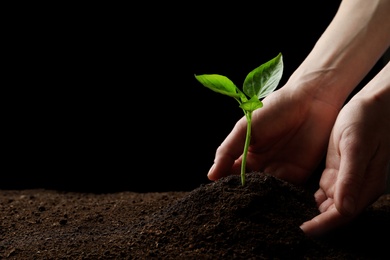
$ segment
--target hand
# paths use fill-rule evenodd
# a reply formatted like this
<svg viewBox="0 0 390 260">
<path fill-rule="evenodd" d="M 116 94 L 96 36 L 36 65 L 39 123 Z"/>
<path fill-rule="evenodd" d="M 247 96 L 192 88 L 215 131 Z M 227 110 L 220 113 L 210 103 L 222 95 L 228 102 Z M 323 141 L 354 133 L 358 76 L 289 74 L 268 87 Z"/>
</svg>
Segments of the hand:
<svg viewBox="0 0 390 260">
<path fill-rule="evenodd" d="M 390 110 L 389 105 L 383 106 L 377 101 L 382 98 L 366 99 L 357 97 L 351 100 L 341 111 L 332 130 L 327 154 L 326 167 L 320 179 L 320 189 L 314 194 L 321 213 L 301 226 L 302 230 L 309 236 L 318 236 L 349 222 L 384 193 L 390 160 Z M 388 103 L 385 99 L 382 103 Z"/>
<path fill-rule="evenodd" d="M 286 85 L 268 96 L 263 100 L 264 106 L 253 112 L 252 121 L 252 131 L 251 142 L 248 153 L 246 166 L 247 172 L 254 171 L 264 171 L 292 183 L 301 184 L 305 182 L 309 176 L 318 165 L 324 155 L 331 130 L 339 109 L 323 100 L 318 99 L 303 90 L 302 84 L 288 84 L 292 86 L 300 86 L 295 88 Z M 240 174 L 240 168 L 246 133 L 247 122 L 245 116 L 238 121 L 229 135 L 217 149 L 214 164 L 207 175 L 210 180 L 216 180 L 230 174 Z"/>
</svg>

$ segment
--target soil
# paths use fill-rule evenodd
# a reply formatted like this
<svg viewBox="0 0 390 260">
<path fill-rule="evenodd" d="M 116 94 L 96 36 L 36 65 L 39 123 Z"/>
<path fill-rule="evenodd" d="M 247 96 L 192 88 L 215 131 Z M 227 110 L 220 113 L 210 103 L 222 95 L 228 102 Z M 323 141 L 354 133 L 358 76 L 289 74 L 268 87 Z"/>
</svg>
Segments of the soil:
<svg viewBox="0 0 390 260">
<path fill-rule="evenodd" d="M 242 187 L 239 176 L 229 176 L 187 192 L 158 192 L 140 193 L 134 192 L 94 193 L 72 192 L 42 189 L 0 190 L 0 259 L 6 259 L 388 259 L 390 254 L 388 250 L 390 229 L 390 194 L 384 194 L 349 225 L 319 239 L 308 238 L 299 228 L 300 224 L 318 213 L 313 197 L 312 189 L 295 186 L 266 174 L 256 172 L 247 174 L 247 183 Z"/>
</svg>

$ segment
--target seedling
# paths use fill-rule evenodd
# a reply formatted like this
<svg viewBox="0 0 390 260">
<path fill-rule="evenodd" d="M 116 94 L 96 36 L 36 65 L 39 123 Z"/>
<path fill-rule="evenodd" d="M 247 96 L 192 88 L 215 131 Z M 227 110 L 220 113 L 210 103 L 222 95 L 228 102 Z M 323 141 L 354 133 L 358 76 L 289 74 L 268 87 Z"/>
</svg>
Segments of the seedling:
<svg viewBox="0 0 390 260">
<path fill-rule="evenodd" d="M 261 65 L 249 73 L 246 77 L 244 82 L 242 91 L 228 78 L 224 76 L 216 74 L 211 74 L 195 75 L 196 79 L 206 87 L 218 93 L 232 97 L 238 101 L 240 107 L 244 112 L 247 122 L 247 129 L 245 142 L 242 159 L 241 170 L 241 181 L 242 185 L 245 185 L 246 162 L 251 136 L 251 130 L 252 112 L 264 106 L 260 99 L 262 99 L 275 90 L 282 76 L 283 70 L 283 62 L 282 55 L 280 52 L 276 57 Z"/>
</svg>

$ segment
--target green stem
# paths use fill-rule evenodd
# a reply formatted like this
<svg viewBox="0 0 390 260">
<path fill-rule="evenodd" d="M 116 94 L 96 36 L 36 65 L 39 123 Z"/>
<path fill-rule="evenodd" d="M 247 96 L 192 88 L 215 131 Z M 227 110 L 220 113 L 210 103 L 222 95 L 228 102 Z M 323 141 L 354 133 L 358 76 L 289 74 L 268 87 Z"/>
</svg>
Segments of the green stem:
<svg viewBox="0 0 390 260">
<path fill-rule="evenodd" d="M 247 129 L 245 142 L 242 160 L 241 169 L 241 181 L 243 186 L 245 185 L 246 163 L 248 151 L 249 146 L 251 137 L 251 120 L 252 112 L 246 112 L 245 115 L 246 115 L 247 123 Z"/>
</svg>

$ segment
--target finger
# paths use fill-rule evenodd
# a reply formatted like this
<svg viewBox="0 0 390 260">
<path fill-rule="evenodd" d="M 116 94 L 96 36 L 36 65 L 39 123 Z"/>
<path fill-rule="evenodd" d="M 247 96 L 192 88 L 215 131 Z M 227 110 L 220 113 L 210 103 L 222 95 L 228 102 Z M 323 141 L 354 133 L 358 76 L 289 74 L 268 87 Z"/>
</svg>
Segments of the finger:
<svg viewBox="0 0 390 260">
<path fill-rule="evenodd" d="M 322 204 L 326 199 L 335 197 L 334 196 L 334 189 L 337 178 L 338 172 L 338 170 L 330 167 L 328 164 L 328 161 L 326 166 L 321 176 L 320 181 L 320 187 L 316 193 L 315 196 L 317 204 L 318 205 Z M 331 155 L 332 154 L 328 152 L 328 157 L 333 155 Z M 329 161 L 329 158 L 326 160 Z"/>
<path fill-rule="evenodd" d="M 328 210 L 318 215 L 312 219 L 303 223 L 300 227 L 305 234 L 311 237 L 317 237 L 322 236 L 339 227 L 350 221 L 352 219 L 349 217 L 347 217 L 340 214 L 334 205 L 330 207 L 329 206 Z"/>
<path fill-rule="evenodd" d="M 314 196 L 317 206 L 321 205 L 327 198 L 326 194 L 321 188 L 319 189 L 315 192 Z"/>
<path fill-rule="evenodd" d="M 231 132 L 217 149 L 213 165 L 210 169 L 208 173 L 208 178 L 211 180 L 216 180 L 229 174 L 232 173 L 232 168 L 238 158 L 242 155 L 245 141 L 246 133 L 246 120 L 244 117 L 238 121 L 235 126 Z"/>
<path fill-rule="evenodd" d="M 334 200 L 331 198 L 327 197 L 325 192 L 321 189 L 319 189 L 314 195 L 316 203 L 317 203 L 319 211 L 322 213 L 326 211 L 333 205 L 334 205 Z"/>
</svg>

